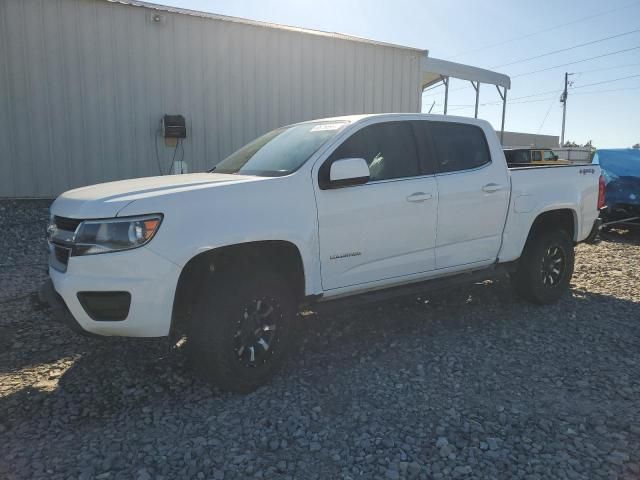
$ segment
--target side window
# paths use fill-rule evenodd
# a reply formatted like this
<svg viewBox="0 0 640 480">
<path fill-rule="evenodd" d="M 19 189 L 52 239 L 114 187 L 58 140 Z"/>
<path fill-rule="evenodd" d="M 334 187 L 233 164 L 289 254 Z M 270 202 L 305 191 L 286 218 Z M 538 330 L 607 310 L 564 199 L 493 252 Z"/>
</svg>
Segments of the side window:
<svg viewBox="0 0 640 480">
<path fill-rule="evenodd" d="M 430 123 L 431 134 L 437 159 L 437 165 L 440 173 L 468 170 L 490 163 L 491 159 L 484 133 L 479 127 L 473 125 L 439 122 Z"/>
<path fill-rule="evenodd" d="M 429 127 L 432 122 L 425 120 L 410 121 L 415 132 L 421 166 L 421 175 L 434 175 L 437 171 L 436 160 L 434 150 L 431 144 L 431 140 L 429 132 Z"/>
<path fill-rule="evenodd" d="M 533 161 L 541 161 L 542 159 L 541 152 L 536 150 L 537 151 L 533 151 L 532 154 Z"/>
<path fill-rule="evenodd" d="M 328 171 L 332 162 L 339 159 L 348 158 L 364 158 L 369 165 L 371 181 L 410 177 L 420 175 L 416 145 L 411 125 L 407 122 L 387 122 L 368 126 L 355 133 L 336 149 L 328 160 L 323 166 L 324 174 L 328 180 Z"/>
</svg>

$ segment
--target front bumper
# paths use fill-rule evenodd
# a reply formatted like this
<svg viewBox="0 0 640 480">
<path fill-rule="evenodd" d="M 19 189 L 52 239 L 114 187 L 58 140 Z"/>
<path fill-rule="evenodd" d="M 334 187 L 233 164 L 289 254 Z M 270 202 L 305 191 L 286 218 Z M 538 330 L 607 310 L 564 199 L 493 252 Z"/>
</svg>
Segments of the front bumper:
<svg viewBox="0 0 640 480">
<path fill-rule="evenodd" d="M 38 293 L 40 302 L 48 305 L 52 313 L 55 320 L 65 325 L 77 333 L 85 335 L 91 335 L 85 331 L 75 319 L 68 308 L 61 296 L 56 292 L 52 282 L 49 278 L 42 285 Z"/>
<path fill-rule="evenodd" d="M 72 325 L 84 331 L 100 335 L 112 336 L 155 337 L 167 336 L 170 329 L 175 291 L 180 273 L 180 267 L 152 251 L 147 246 L 127 251 L 85 256 L 73 256 L 69 258 L 66 272 L 62 272 L 50 266 L 49 272 L 54 292 L 59 296 L 73 320 Z M 114 320 L 95 319 L 91 317 L 78 297 L 79 292 L 124 292 L 130 292 L 131 301 L 128 313 L 124 319 Z M 48 304 L 56 303 L 56 295 L 49 294 Z M 53 309 L 58 313 L 65 311 L 59 304 Z"/>
</svg>

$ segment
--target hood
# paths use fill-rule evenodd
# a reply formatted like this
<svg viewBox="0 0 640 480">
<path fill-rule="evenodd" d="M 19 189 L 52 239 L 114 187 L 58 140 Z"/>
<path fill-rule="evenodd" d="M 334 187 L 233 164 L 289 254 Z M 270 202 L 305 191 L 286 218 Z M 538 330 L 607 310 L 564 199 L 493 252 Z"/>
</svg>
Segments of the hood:
<svg viewBox="0 0 640 480">
<path fill-rule="evenodd" d="M 261 177 L 213 173 L 193 173 L 195 174 L 173 175 L 140 178 L 97 184 L 68 191 L 60 195 L 51 206 L 51 214 L 72 218 L 104 218 L 115 217 L 125 206 L 138 199 L 169 195 L 174 193 L 240 182 L 263 180 L 267 177 Z"/>
</svg>

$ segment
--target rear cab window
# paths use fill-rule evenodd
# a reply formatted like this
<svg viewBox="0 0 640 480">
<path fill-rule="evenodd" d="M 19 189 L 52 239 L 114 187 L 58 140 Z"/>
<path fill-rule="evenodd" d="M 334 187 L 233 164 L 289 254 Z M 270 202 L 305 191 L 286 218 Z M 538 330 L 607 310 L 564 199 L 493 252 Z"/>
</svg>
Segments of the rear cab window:
<svg viewBox="0 0 640 480">
<path fill-rule="evenodd" d="M 481 128 L 475 125 L 447 122 L 424 122 L 429 130 L 437 173 L 446 173 L 463 171 L 475 169 L 491 163 L 491 157 L 484 132 Z"/>
<path fill-rule="evenodd" d="M 523 164 L 527 164 L 531 163 L 531 158 L 530 151 L 526 150 L 505 150 L 504 153 L 508 164 L 512 164 L 516 165 Z"/>
</svg>

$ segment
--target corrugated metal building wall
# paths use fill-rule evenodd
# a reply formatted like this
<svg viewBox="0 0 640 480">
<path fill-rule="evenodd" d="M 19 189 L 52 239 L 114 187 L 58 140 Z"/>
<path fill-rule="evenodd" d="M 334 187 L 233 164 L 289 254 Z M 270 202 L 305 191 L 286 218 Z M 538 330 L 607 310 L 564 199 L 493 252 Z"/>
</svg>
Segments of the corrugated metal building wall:
<svg viewBox="0 0 640 480">
<path fill-rule="evenodd" d="M 159 154 L 164 170 L 170 166 L 173 150 L 156 137 L 160 119 L 164 113 L 182 114 L 187 118 L 188 138 L 184 141 L 185 159 L 193 172 L 205 170 L 253 138 L 275 127 L 303 120 L 334 115 L 396 111 L 420 111 L 420 59 L 427 52 L 346 37 L 208 15 L 180 13 L 102 0 L 0 0 L 0 197 L 52 197 L 69 188 L 106 181 L 159 174 L 154 143 L 158 143 Z M 161 14 L 160 22 L 153 22 L 153 14 Z"/>
<path fill-rule="evenodd" d="M 503 146 L 508 147 L 526 147 L 549 148 L 557 148 L 559 144 L 559 136 L 514 132 L 504 131 Z"/>
</svg>

